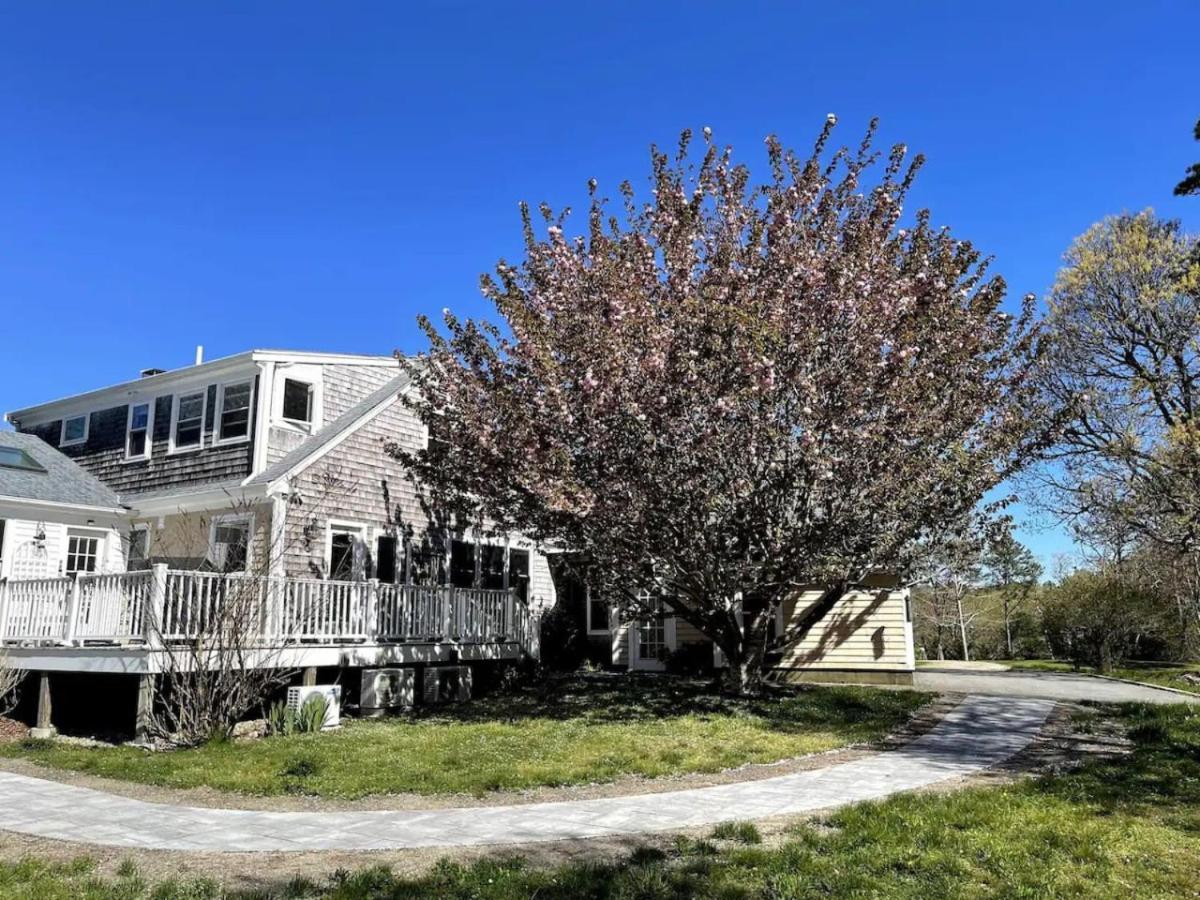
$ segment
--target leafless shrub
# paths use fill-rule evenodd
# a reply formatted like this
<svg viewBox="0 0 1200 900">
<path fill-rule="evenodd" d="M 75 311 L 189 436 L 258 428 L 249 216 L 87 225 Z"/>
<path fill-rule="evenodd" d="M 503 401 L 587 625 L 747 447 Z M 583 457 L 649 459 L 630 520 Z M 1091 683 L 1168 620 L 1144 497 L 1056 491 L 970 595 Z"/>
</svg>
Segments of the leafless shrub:
<svg viewBox="0 0 1200 900">
<path fill-rule="evenodd" d="M 0 716 L 5 715 L 15 708 L 18 698 L 18 690 L 26 674 L 25 671 L 13 665 L 7 653 L 0 651 Z"/>
<path fill-rule="evenodd" d="M 169 582 L 162 618 L 153 624 L 151 641 L 160 654 L 161 668 L 147 730 L 154 739 L 180 747 L 230 738 L 236 725 L 257 709 L 264 712 L 269 701 L 296 673 L 291 659 L 297 640 L 283 580 L 271 577 L 269 560 L 287 551 L 287 537 L 259 539 L 247 530 L 244 547 L 235 543 L 209 548 L 206 558 L 210 571 L 188 577 L 191 583 Z M 320 496 L 304 499 L 306 515 L 314 516 L 336 496 L 342 496 L 354 487 L 334 478 L 323 484 Z M 216 525 L 226 519 L 249 518 L 255 509 L 242 502 L 234 502 L 218 515 Z M 202 533 L 210 533 L 211 520 L 201 522 Z"/>
</svg>

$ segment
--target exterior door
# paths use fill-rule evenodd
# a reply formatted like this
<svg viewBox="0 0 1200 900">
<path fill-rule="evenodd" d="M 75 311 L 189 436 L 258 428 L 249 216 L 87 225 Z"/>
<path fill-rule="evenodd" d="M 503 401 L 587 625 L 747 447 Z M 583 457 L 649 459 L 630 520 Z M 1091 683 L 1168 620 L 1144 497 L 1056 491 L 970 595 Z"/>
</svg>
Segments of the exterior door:
<svg viewBox="0 0 1200 900">
<path fill-rule="evenodd" d="M 665 667 L 666 657 L 676 649 L 675 617 L 661 615 L 661 605 L 659 605 L 660 614 L 650 619 L 635 621 L 628 629 L 630 644 L 630 669 L 650 671 L 662 671 Z"/>
<path fill-rule="evenodd" d="M 82 534 L 69 534 L 67 552 L 65 563 L 65 574 L 70 577 L 74 577 L 80 574 L 88 574 L 97 572 L 100 552 L 101 541 L 99 536 Z"/>
</svg>

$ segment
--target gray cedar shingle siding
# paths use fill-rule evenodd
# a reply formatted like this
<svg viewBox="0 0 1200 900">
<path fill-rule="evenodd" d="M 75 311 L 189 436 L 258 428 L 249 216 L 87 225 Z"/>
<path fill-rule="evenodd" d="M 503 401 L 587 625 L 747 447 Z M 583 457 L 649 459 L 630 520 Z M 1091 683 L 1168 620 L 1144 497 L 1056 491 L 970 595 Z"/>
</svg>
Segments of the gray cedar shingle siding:
<svg viewBox="0 0 1200 900">
<path fill-rule="evenodd" d="M 424 441 L 422 426 L 402 403 L 397 402 L 387 408 L 298 475 L 292 486 L 302 500 L 290 505 L 285 542 L 285 572 L 296 575 L 323 574 L 326 526 L 330 519 L 364 524 L 383 533 L 397 533 L 408 527 L 418 534 L 426 529 L 426 517 L 421 508 L 415 486 L 399 463 L 385 453 L 385 443 L 393 441 L 415 449 Z M 373 555 L 376 533 L 369 536 L 369 549 Z"/>
<path fill-rule="evenodd" d="M 149 492 L 161 489 L 246 478 L 251 472 L 255 436 L 256 416 L 250 416 L 250 441 L 226 446 L 213 446 L 217 388 L 212 384 L 208 389 L 208 406 L 205 426 L 205 447 L 197 451 L 167 455 L 173 394 L 156 397 L 151 458 L 143 461 L 125 461 L 125 445 L 128 408 L 126 404 L 91 412 L 88 437 L 86 443 L 60 448 L 62 452 L 120 494 Z M 55 420 L 27 429 L 53 447 L 58 447 L 62 420 Z M 257 397 L 258 381 L 255 377 L 253 395 Z"/>
<path fill-rule="evenodd" d="M 330 423 L 365 397 L 377 390 L 400 374 L 399 363 L 394 367 L 368 366 L 359 366 L 350 364 L 326 365 L 323 373 L 324 389 L 323 399 L 325 425 Z"/>
</svg>

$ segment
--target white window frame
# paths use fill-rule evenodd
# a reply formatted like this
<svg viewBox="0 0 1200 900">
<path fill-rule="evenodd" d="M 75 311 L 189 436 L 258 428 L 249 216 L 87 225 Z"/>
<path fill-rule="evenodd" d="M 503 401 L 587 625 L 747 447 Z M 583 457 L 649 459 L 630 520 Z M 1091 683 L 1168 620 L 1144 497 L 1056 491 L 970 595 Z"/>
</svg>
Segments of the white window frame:
<svg viewBox="0 0 1200 900">
<path fill-rule="evenodd" d="M 71 539 L 96 540 L 95 561 L 95 568 L 90 572 L 79 572 L 75 574 L 102 574 L 106 568 L 108 548 L 108 532 L 102 529 L 79 527 L 68 527 L 65 534 L 61 565 L 62 575 L 69 576 L 67 569 L 70 554 Z"/>
<path fill-rule="evenodd" d="M 63 417 L 60 424 L 60 434 L 59 447 L 75 446 L 86 443 L 88 439 L 90 428 L 90 413 Z M 84 420 L 84 427 L 82 437 L 71 440 L 66 439 L 67 422 L 81 418 Z"/>
<path fill-rule="evenodd" d="M 131 401 L 127 407 L 127 415 L 124 454 L 124 462 L 140 462 L 150 459 L 152 455 L 154 424 L 156 401 L 152 399 Z M 130 440 L 134 409 L 141 406 L 147 406 L 146 440 L 143 454 L 135 456 L 130 454 Z"/>
<path fill-rule="evenodd" d="M 586 630 L 588 635 L 593 636 L 608 636 L 611 632 L 610 620 L 612 617 L 612 609 L 610 605 L 604 604 L 608 613 L 602 627 L 597 627 L 594 623 L 592 613 L 592 599 L 590 586 L 585 586 L 585 593 L 586 621 Z"/>
<path fill-rule="evenodd" d="M 221 383 L 218 387 L 216 414 L 214 418 L 213 439 L 212 446 L 226 446 L 249 442 L 254 428 L 255 395 L 254 380 L 253 375 Z M 222 421 L 225 410 L 225 398 L 227 389 L 247 384 L 249 388 L 249 398 L 247 410 L 247 429 L 245 435 L 231 438 L 223 438 L 222 433 Z"/>
<path fill-rule="evenodd" d="M 124 566 L 126 571 L 130 571 L 129 568 L 132 553 L 134 534 L 140 534 L 144 536 L 145 546 L 145 560 L 148 565 L 150 559 L 151 535 L 149 523 L 134 523 L 130 528 L 129 533 L 130 537 L 128 546 L 125 549 L 125 557 Z"/>
<path fill-rule="evenodd" d="M 195 452 L 204 448 L 206 431 L 208 387 L 204 387 L 199 389 L 182 391 L 174 395 L 172 401 L 172 409 L 168 442 L 168 454 L 171 455 Z M 182 447 L 176 446 L 176 433 L 178 425 L 181 400 L 185 397 L 190 397 L 198 394 L 202 397 L 202 402 L 200 418 L 200 439 L 198 444 Z"/>
<path fill-rule="evenodd" d="M 354 558 L 352 562 L 352 576 L 351 581 L 367 580 L 369 575 L 367 561 L 370 546 L 375 530 L 365 523 L 347 520 L 327 520 L 325 534 L 324 572 L 326 580 L 332 580 L 332 542 L 334 533 L 357 533 L 359 539 L 354 548 Z M 353 576 L 361 572 L 361 579 Z"/>
<path fill-rule="evenodd" d="M 251 513 L 235 513 L 218 516 L 214 516 L 210 523 L 209 538 L 209 552 L 215 555 L 217 546 L 216 535 L 218 527 L 242 524 L 246 524 L 247 532 L 245 563 L 242 573 L 249 573 L 252 569 L 254 562 L 253 546 L 255 531 L 255 515 Z M 224 560 L 209 559 L 215 567 L 219 562 L 220 566 L 219 571 L 224 571 Z"/>
<path fill-rule="evenodd" d="M 312 382 L 302 378 L 282 374 L 282 385 L 280 389 L 280 420 L 291 425 L 304 429 L 311 429 L 315 426 L 316 403 L 316 385 Z M 290 418 L 284 415 L 282 411 L 286 405 L 286 390 L 288 381 L 307 386 L 308 392 L 308 412 L 309 418 L 305 420 Z"/>
</svg>

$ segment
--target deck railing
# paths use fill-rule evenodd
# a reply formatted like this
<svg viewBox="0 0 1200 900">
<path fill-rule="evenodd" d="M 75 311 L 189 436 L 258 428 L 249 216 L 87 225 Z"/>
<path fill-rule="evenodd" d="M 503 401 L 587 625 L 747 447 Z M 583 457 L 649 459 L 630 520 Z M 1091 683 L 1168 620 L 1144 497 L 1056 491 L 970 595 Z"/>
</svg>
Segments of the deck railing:
<svg viewBox="0 0 1200 900">
<path fill-rule="evenodd" d="M 519 643 L 526 652 L 536 652 L 536 620 L 514 591 L 341 581 L 170 570 L 160 565 L 141 572 L 0 582 L 0 643 L 78 646 L 87 643 L 166 643 L 216 637 L 221 628 L 236 627 L 240 633 L 267 642 L 291 641 L 317 643 L 391 642 Z"/>
</svg>

